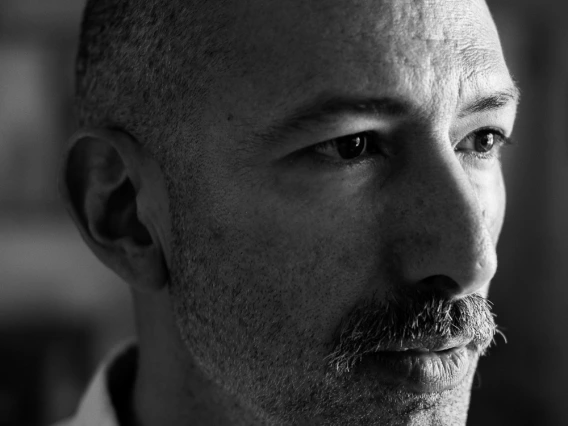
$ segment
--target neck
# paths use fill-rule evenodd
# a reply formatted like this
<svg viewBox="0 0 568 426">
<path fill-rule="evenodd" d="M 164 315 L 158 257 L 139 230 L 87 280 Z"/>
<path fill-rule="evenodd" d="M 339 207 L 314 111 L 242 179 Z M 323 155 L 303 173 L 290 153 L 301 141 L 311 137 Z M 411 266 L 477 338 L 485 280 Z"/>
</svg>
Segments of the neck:
<svg viewBox="0 0 568 426">
<path fill-rule="evenodd" d="M 159 426 L 167 424 L 199 426 L 260 425 L 259 421 L 250 418 L 234 398 L 217 385 L 196 366 L 180 338 L 171 311 L 168 294 L 166 290 L 159 296 L 135 295 L 135 303 L 139 348 L 138 366 L 131 404 L 132 417 L 137 420 L 130 423 L 137 426 Z"/>
</svg>

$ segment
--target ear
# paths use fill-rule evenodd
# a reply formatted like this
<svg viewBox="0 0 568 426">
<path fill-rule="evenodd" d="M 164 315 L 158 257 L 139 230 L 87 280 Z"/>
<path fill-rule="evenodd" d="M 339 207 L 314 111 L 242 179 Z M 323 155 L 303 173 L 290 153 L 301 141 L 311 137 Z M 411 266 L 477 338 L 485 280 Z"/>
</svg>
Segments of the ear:
<svg viewBox="0 0 568 426">
<path fill-rule="evenodd" d="M 164 178 L 159 165 L 133 137 L 123 131 L 106 129 L 83 129 L 72 136 L 61 170 L 59 181 L 60 192 L 68 210 L 86 243 L 100 260 L 131 285 L 134 290 L 148 292 L 159 290 L 165 286 L 168 278 L 170 231 L 168 199 Z"/>
</svg>

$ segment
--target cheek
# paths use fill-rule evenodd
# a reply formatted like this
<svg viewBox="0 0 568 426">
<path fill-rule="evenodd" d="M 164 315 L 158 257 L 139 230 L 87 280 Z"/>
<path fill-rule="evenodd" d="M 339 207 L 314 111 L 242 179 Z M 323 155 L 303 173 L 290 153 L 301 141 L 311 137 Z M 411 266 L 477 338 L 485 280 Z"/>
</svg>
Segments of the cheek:
<svg viewBox="0 0 568 426">
<path fill-rule="evenodd" d="M 272 316 L 287 318 L 290 327 L 283 328 L 293 331 L 306 330 L 317 334 L 322 341 L 328 341 L 337 326 L 337 321 L 363 294 L 369 278 L 375 269 L 369 260 L 376 258 L 375 240 L 369 232 L 370 224 L 361 201 L 357 202 L 357 194 L 349 193 L 350 197 L 322 190 L 315 196 L 298 199 L 283 197 L 275 191 L 249 191 L 240 186 L 224 192 L 222 214 L 215 216 L 229 245 L 217 249 L 225 251 L 218 256 L 231 260 L 226 265 L 232 269 L 226 275 L 226 279 L 244 287 L 257 302 L 257 315 L 265 321 Z M 263 300 L 279 301 L 267 310 Z M 235 268 L 230 265 L 246 265 L 246 268 Z"/>
</svg>

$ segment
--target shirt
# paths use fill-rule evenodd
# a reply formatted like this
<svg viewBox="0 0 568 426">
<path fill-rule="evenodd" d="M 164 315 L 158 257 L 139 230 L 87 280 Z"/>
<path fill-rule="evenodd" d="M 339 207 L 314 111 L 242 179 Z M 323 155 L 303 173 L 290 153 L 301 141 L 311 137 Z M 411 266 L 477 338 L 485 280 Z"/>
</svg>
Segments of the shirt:
<svg viewBox="0 0 568 426">
<path fill-rule="evenodd" d="M 129 396 L 135 378 L 137 359 L 137 347 L 134 341 L 128 341 L 121 344 L 112 351 L 109 356 L 105 358 L 97 370 L 80 402 L 77 410 L 74 416 L 52 426 L 119 426 L 116 408 L 117 404 Z"/>
</svg>

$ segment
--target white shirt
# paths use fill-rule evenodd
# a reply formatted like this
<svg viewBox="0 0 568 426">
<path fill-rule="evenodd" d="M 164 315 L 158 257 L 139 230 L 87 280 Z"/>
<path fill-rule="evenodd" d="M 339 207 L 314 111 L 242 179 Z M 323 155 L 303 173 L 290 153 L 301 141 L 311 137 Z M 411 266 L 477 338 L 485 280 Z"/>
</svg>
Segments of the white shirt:
<svg viewBox="0 0 568 426">
<path fill-rule="evenodd" d="M 52 426 L 119 426 L 116 411 L 113 403 L 122 398 L 128 397 L 127 393 L 131 392 L 136 371 L 137 357 L 137 347 L 135 341 L 130 340 L 117 346 L 105 359 L 99 367 L 81 400 L 74 416 Z"/>
</svg>

